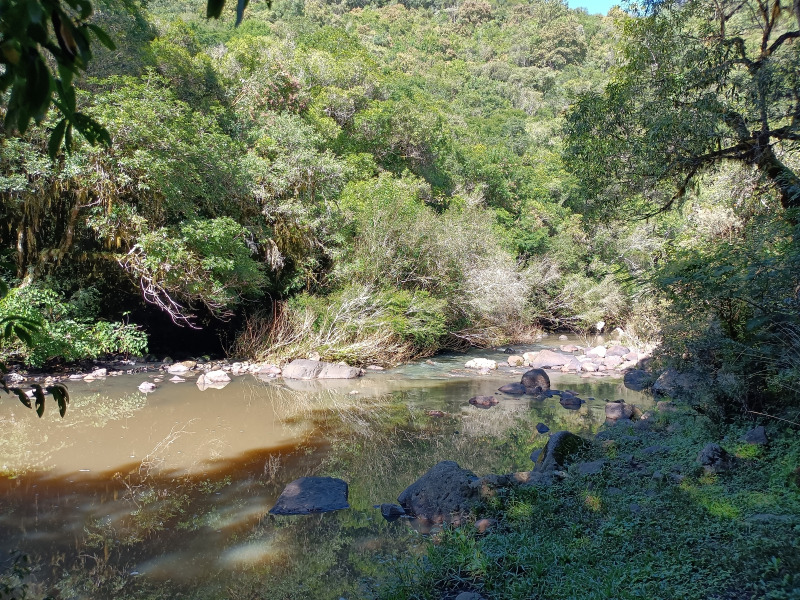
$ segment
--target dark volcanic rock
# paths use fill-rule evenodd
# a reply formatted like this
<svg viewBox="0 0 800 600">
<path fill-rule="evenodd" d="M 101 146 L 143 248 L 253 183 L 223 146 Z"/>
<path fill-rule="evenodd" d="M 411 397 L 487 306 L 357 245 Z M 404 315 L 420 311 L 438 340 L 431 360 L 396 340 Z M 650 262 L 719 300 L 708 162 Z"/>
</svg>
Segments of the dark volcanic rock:
<svg viewBox="0 0 800 600">
<path fill-rule="evenodd" d="M 646 371 L 639 369 L 626 372 L 623 380 L 625 387 L 634 391 L 641 391 L 649 386 L 653 383 L 654 379 L 652 375 Z"/>
<path fill-rule="evenodd" d="M 720 473 L 730 470 L 734 465 L 734 458 L 718 444 L 713 443 L 709 443 L 701 451 L 697 458 L 698 463 L 703 466 L 706 471 L 712 473 Z"/>
<path fill-rule="evenodd" d="M 348 485 L 344 480 L 328 477 L 302 477 L 288 484 L 279 497 L 275 505 L 269 512 L 275 515 L 300 515 L 325 512 L 349 508 L 348 499 Z"/>
<path fill-rule="evenodd" d="M 550 431 L 549 427 L 542 423 L 539 423 L 536 425 L 536 429 L 538 433 L 542 434 L 546 433 Z"/>
<path fill-rule="evenodd" d="M 406 515 L 406 513 L 402 506 L 388 503 L 385 503 L 380 505 L 381 516 L 388 521 L 395 521 L 401 517 Z"/>
<path fill-rule="evenodd" d="M 559 402 L 560 402 L 561 406 L 569 410 L 578 410 L 585 401 L 575 396 L 569 395 L 562 395 Z"/>
<path fill-rule="evenodd" d="M 520 383 L 510 383 L 499 388 L 498 391 L 506 394 L 513 395 L 521 395 L 526 393 L 526 389 L 524 385 Z"/>
<path fill-rule="evenodd" d="M 758 426 L 744 434 L 744 435 L 741 439 L 743 442 L 754 445 L 768 445 L 768 438 L 767 438 L 764 426 Z"/>
<path fill-rule="evenodd" d="M 568 458 L 583 447 L 587 442 L 573 433 L 566 431 L 560 431 L 551 435 L 546 445 L 542 451 L 537 457 L 534 471 L 540 472 L 558 469 L 563 469 Z"/>
<path fill-rule="evenodd" d="M 435 465 L 419 479 L 403 491 L 398 498 L 398 502 L 408 513 L 435 523 L 460 523 L 478 500 L 480 495 L 477 477 L 469 470 L 460 468 L 454 461 L 442 461 Z"/>
<path fill-rule="evenodd" d="M 470 404 L 479 408 L 487 409 L 492 407 L 498 404 L 500 402 L 493 396 L 481 396 L 483 395 L 470 398 L 469 403 Z"/>
<path fill-rule="evenodd" d="M 362 376 L 364 373 L 361 369 L 349 366 L 312 360 L 298 359 L 293 361 L 283 369 L 282 373 L 284 378 L 305 380 L 318 379 L 352 379 Z"/>
<path fill-rule="evenodd" d="M 521 383 L 525 388 L 528 393 L 540 393 L 550 390 L 550 382 L 549 377 L 543 369 L 535 368 L 526 372 L 522 377 Z"/>
</svg>

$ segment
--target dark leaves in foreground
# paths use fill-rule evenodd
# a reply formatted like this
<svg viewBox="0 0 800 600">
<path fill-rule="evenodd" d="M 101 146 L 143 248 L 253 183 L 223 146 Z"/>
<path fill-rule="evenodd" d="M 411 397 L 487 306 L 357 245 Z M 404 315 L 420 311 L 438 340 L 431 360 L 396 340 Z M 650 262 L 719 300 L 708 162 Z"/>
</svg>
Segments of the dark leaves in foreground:
<svg viewBox="0 0 800 600">
<path fill-rule="evenodd" d="M 37 384 L 32 384 L 36 413 L 41 418 L 44 412 L 46 392 L 52 395 L 59 408 L 59 414 L 63 418 L 66 412 L 69 401 L 69 394 L 66 384 L 58 383 L 43 389 L 41 385 Z M 9 387 L 4 381 L 0 381 L 0 388 L 7 393 L 16 395 L 22 404 L 28 408 L 33 408 L 31 401 L 27 394 L 23 389 L 16 387 Z"/>
</svg>

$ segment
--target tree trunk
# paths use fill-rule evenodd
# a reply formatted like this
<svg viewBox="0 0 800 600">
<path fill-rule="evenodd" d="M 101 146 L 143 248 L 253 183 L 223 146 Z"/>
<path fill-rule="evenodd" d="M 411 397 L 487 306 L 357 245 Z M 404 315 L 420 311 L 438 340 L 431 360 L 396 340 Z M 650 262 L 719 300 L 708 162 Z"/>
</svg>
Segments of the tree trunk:
<svg viewBox="0 0 800 600">
<path fill-rule="evenodd" d="M 780 161 L 771 146 L 767 146 L 762 152 L 757 162 L 759 169 L 778 187 L 782 207 L 786 210 L 800 208 L 800 177 Z"/>
</svg>

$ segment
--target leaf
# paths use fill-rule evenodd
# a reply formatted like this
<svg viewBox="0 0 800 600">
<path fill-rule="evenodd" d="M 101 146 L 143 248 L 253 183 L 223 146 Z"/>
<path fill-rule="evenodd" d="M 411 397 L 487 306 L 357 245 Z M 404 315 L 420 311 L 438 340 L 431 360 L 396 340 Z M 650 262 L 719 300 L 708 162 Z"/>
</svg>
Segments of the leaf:
<svg viewBox="0 0 800 600">
<path fill-rule="evenodd" d="M 207 0 L 207 18 L 213 18 L 218 19 L 220 16 L 226 0 Z"/>
<path fill-rule="evenodd" d="M 56 385 L 46 387 L 47 391 L 51 393 L 58 404 L 60 416 L 63 418 L 66 412 L 67 406 L 69 402 L 69 396 L 67 388 L 64 384 L 54 384 Z"/>
<path fill-rule="evenodd" d="M 100 43 L 108 49 L 113 51 L 117 48 L 113 41 L 110 37 L 103 29 L 98 26 L 94 24 L 88 24 L 89 29 L 94 33 Z"/>
<path fill-rule="evenodd" d="M 44 12 L 42 6 L 40 2 L 36 0 L 31 0 L 27 3 L 28 7 L 28 16 L 31 22 L 37 24 L 41 23 L 44 16 Z"/>
<path fill-rule="evenodd" d="M 249 3 L 249 0 L 238 0 L 236 12 L 237 12 L 235 27 L 239 26 L 243 20 L 244 12 Z"/>
<path fill-rule="evenodd" d="M 105 146 L 110 146 L 112 142 L 109 132 L 99 123 L 92 118 L 82 113 L 74 113 L 73 123 L 76 128 L 90 144 L 95 145 L 99 143 Z"/>
<path fill-rule="evenodd" d="M 24 390 L 16 387 L 11 387 L 13 388 L 9 388 L 11 393 L 14 393 L 20 400 L 22 404 L 28 408 L 32 408 L 30 400 L 26 394 Z"/>
<path fill-rule="evenodd" d="M 48 153 L 51 159 L 55 159 L 62 144 L 67 123 L 66 117 L 64 118 L 56 126 L 51 134 L 48 144 Z"/>
<path fill-rule="evenodd" d="M 52 87 L 52 77 L 40 53 L 36 50 L 32 50 L 27 54 L 25 67 L 27 78 L 21 99 L 27 111 L 28 119 L 32 116 L 37 122 L 42 120 L 50 104 Z M 20 132 L 23 132 L 22 124 L 19 124 Z M 28 122 L 24 122 L 25 130 Z"/>
<path fill-rule="evenodd" d="M 34 389 L 35 402 L 37 415 L 41 418 L 44 412 L 45 396 L 41 386 L 38 384 L 31 384 Z"/>
</svg>

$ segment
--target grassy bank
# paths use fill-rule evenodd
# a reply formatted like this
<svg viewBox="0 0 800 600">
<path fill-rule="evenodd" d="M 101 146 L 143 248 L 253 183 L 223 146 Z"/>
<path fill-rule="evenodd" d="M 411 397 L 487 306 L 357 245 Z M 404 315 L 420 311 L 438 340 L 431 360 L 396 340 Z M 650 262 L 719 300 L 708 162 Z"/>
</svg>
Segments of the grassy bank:
<svg viewBox="0 0 800 600">
<path fill-rule="evenodd" d="M 751 424 L 720 425 L 697 415 L 661 413 L 651 426 L 619 425 L 609 429 L 575 461 L 606 460 L 601 473 L 583 476 L 573 463 L 566 479 L 549 487 L 520 488 L 497 494 L 477 516 L 496 518 L 498 526 L 483 536 L 470 526 L 449 530 L 433 541 L 425 557 L 405 563 L 379 591 L 380 599 L 454 598 L 462 591 L 476 591 L 486 599 L 543 598 L 704 598 L 733 599 L 756 598 L 787 599 L 800 597 L 800 445 L 796 429 L 768 423 L 769 447 L 760 447 L 738 441 Z M 728 473 L 708 474 L 697 464 L 697 455 L 708 442 L 717 442 L 737 458 L 735 467 Z"/>
</svg>

